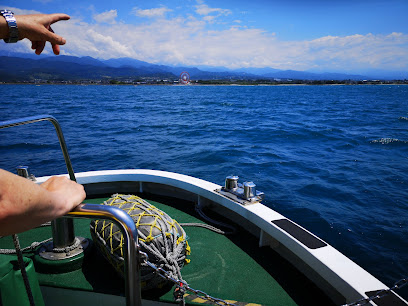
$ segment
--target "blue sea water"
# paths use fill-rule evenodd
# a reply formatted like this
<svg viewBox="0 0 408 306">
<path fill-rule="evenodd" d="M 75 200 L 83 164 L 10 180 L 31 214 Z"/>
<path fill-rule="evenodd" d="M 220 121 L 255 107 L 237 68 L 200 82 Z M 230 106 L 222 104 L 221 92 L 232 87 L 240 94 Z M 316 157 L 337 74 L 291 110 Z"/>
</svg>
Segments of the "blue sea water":
<svg viewBox="0 0 408 306">
<path fill-rule="evenodd" d="M 110 169 L 144 168 L 178 172 L 222 184 L 227 175 L 239 175 L 240 181 L 253 180 L 266 195 L 264 203 L 313 232 L 390 286 L 408 274 L 408 86 L 152 86 L 106 86 L 0 85 L 0 108 L 1 120 L 5 120 L 41 114 L 50 114 L 56 117 L 62 126 L 75 172 Z M 54 130 L 47 121 L 32 125 L 0 130 L 0 167 L 12 171 L 20 164 L 29 165 L 36 176 L 67 173 Z M 399 292 L 408 299 L 408 289 Z"/>
</svg>

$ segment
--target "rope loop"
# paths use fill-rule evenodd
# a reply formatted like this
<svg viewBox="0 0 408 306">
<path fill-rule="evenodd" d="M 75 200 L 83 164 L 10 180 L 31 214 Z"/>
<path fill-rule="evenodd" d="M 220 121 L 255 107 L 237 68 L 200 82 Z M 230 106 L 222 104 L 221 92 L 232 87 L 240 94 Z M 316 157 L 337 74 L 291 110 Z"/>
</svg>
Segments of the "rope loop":
<svg viewBox="0 0 408 306">
<path fill-rule="evenodd" d="M 172 219 L 171 217 L 148 202 L 134 195 L 113 194 L 111 198 L 104 202 L 103 205 L 114 206 L 120 208 L 132 217 L 138 231 L 139 237 L 139 242 L 141 251 L 147 254 L 152 262 L 158 267 L 168 270 L 171 277 L 177 278 L 181 278 L 181 268 L 187 263 L 186 256 L 190 251 L 187 241 L 186 233 L 176 220 Z M 123 256 L 123 236 L 120 230 L 113 222 L 104 220 L 96 220 L 91 222 L 90 227 L 92 238 L 98 248 L 119 274 L 123 276 L 124 263 Z M 142 262 L 141 269 L 142 290 L 161 287 L 167 282 L 151 270 L 146 264 Z"/>
</svg>

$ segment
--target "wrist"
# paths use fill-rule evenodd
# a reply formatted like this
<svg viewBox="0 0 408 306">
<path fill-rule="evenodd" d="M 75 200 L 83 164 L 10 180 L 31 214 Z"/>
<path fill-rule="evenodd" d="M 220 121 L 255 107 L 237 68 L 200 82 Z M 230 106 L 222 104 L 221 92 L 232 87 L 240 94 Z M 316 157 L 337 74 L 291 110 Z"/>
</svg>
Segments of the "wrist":
<svg viewBox="0 0 408 306">
<path fill-rule="evenodd" d="M 1 18 L 5 20 L 7 24 L 6 31 L 8 30 L 8 34 L 4 37 L 4 41 L 7 43 L 15 43 L 18 41 L 19 37 L 16 18 L 14 16 L 13 12 L 9 10 L 1 10 L 0 13 L 4 18 Z M 4 28 L 4 24 L 3 22 L 2 28 Z"/>
<path fill-rule="evenodd" d="M 67 208 L 68 206 L 67 201 L 59 192 L 55 191 L 49 191 L 49 199 L 50 209 L 51 215 L 55 218 L 60 217 L 67 213 L 70 209 L 71 208 Z"/>
</svg>

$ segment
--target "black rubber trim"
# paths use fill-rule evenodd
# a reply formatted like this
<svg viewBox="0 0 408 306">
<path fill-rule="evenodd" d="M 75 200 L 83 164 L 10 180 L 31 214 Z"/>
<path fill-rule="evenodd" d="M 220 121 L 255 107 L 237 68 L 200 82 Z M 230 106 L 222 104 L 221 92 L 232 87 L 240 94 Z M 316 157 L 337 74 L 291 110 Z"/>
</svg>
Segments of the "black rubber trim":
<svg viewBox="0 0 408 306">
<path fill-rule="evenodd" d="M 309 248 L 312 249 L 317 249 L 322 247 L 327 246 L 327 244 L 321 240 L 312 235 L 300 227 L 298 225 L 287 219 L 280 219 L 271 222 L 276 225 L 280 228 Z"/>
<path fill-rule="evenodd" d="M 389 292 L 391 293 L 379 299 L 374 299 L 373 301 L 376 305 L 381 306 L 404 306 L 408 305 L 404 302 L 396 295 L 392 292 Z M 364 293 L 369 297 L 372 297 L 376 295 L 377 293 L 381 291 L 382 290 L 377 290 L 379 291 L 372 291 Z"/>
</svg>

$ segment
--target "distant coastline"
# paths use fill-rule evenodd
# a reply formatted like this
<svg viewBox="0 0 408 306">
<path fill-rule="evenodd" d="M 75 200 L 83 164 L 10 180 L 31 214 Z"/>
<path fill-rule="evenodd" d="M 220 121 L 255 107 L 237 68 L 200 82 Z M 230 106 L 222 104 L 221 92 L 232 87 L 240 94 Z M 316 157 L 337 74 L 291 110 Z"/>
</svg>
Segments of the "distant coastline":
<svg viewBox="0 0 408 306">
<path fill-rule="evenodd" d="M 280 70 L 272 68 L 244 68 L 233 70 L 226 68 L 215 71 L 211 69 L 191 67 L 176 67 L 149 63 L 129 58 L 112 59 L 103 61 L 90 57 L 61 56 L 55 57 L 28 58 L 24 55 L 15 53 L 14 56 L 2 56 L 0 51 L 0 82 L 21 84 L 59 84 L 144 85 L 178 85 L 186 80 L 180 80 L 184 74 L 193 85 L 230 85 L 234 84 L 241 85 L 348 85 L 371 84 L 406 84 L 408 79 L 408 72 L 381 72 L 366 75 L 328 72 L 318 73 L 290 70 Z"/>
<path fill-rule="evenodd" d="M 193 81 L 189 84 L 184 85 L 171 80 L 159 80 L 137 81 L 104 80 L 80 80 L 76 81 L 52 80 L 37 80 L 33 81 L 6 81 L 0 82 L 0 85 L 95 85 L 108 86 L 112 85 L 123 86 L 190 86 L 300 86 L 311 85 L 320 86 L 363 85 L 408 85 L 408 80 L 366 80 L 359 81 L 349 80 L 340 81 L 330 80 L 293 80 L 289 81 L 251 80 L 201 80 Z"/>
</svg>

